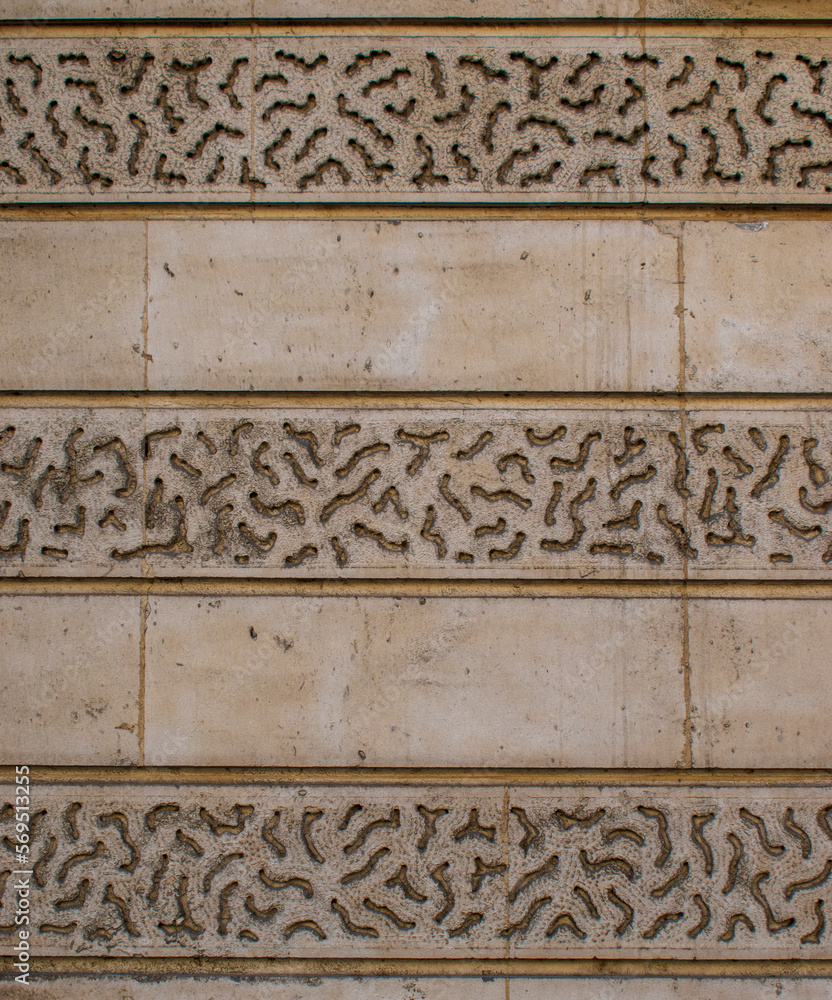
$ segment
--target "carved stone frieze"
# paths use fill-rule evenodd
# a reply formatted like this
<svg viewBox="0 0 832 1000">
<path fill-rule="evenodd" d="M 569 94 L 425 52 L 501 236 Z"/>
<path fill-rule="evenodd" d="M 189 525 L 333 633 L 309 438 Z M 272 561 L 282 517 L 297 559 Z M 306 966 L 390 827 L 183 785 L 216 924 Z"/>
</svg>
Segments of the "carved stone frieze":
<svg viewBox="0 0 832 1000">
<path fill-rule="evenodd" d="M 824 412 L 631 410 L 356 409 L 347 410 L 47 409 L 6 410 L 0 421 L 0 573 L 60 575 L 167 575 L 539 577 L 630 576 L 636 577 L 767 576 L 826 578 L 832 557 L 829 528 L 832 425 Z"/>
<path fill-rule="evenodd" d="M 0 106 L 0 195 L 7 200 L 208 199 L 234 200 L 379 199 L 658 201 L 827 201 L 832 190 L 832 77 L 827 68 L 832 46 L 823 39 L 764 38 L 738 39 L 678 38 L 634 39 L 542 37 L 239 37 L 7 39 Z"/>
<path fill-rule="evenodd" d="M 42 954 L 361 956 L 416 957 L 615 957 L 832 958 L 827 916 L 832 858 L 832 807 L 828 787 L 539 787 L 184 785 L 118 785 L 33 786 L 31 869 L 32 951 Z M 0 938 L 11 941 L 15 858 L 11 805 L 0 812 Z"/>
</svg>

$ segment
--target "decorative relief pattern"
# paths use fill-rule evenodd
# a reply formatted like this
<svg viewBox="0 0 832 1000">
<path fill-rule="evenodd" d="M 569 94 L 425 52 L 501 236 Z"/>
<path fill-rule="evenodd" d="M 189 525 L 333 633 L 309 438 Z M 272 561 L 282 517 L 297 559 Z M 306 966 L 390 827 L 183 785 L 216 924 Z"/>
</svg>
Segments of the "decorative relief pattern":
<svg viewBox="0 0 832 1000">
<path fill-rule="evenodd" d="M 6 43 L 0 110 L 0 190 L 7 199 L 156 197 L 285 200 L 378 196 L 388 199 L 491 197 L 505 199 L 828 201 L 832 185 L 832 77 L 829 46 L 814 39 L 655 39 L 642 48 L 637 39 L 553 39 L 274 37 L 253 39 L 227 38 L 16 39 Z"/>
<path fill-rule="evenodd" d="M 86 411 L 8 410 L 0 422 L 0 566 L 3 573 L 139 575 L 144 564 L 160 575 L 266 575 L 584 576 L 588 573 L 650 577 L 777 574 L 826 577 L 832 562 L 832 536 L 826 519 L 832 506 L 832 420 L 824 413 L 631 411 L 588 410 L 326 410 L 256 411 L 91 409 Z"/>
<path fill-rule="evenodd" d="M 832 957 L 828 922 L 832 861 L 832 811 L 828 789 L 629 787 L 625 789 L 452 787 L 96 786 L 38 786 L 30 860 L 35 953 L 334 955 L 352 954 L 420 957 L 597 955 L 607 957 Z M 12 940 L 14 838 L 10 804 L 0 814 L 0 939 Z"/>
</svg>

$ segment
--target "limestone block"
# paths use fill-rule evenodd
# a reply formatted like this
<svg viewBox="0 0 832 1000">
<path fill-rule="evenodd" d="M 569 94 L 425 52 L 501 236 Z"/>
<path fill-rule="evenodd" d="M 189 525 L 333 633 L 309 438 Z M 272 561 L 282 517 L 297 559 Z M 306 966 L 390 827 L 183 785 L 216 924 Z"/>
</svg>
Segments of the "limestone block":
<svg viewBox="0 0 832 1000">
<path fill-rule="evenodd" d="M 60 764 L 91 765 L 134 764 L 138 761 L 139 598 L 103 596 L 68 597 L 0 596 L 0 630 L 3 668 L 0 680 L 0 702 L 7 708 L 0 719 L 0 756 L 6 764 Z"/>
<path fill-rule="evenodd" d="M 149 765 L 227 765 L 522 766 L 673 766 L 683 755 L 682 731 L 681 614 L 678 600 L 435 598 L 304 598 L 274 597 L 152 597 L 147 632 L 146 760 Z"/>
<path fill-rule="evenodd" d="M 2 331 L 7 347 L 0 388 L 127 389 L 142 387 L 146 359 L 148 388 L 160 390 L 411 390 L 672 391 L 678 388 L 679 348 L 677 249 L 682 251 L 686 388 L 696 391 L 824 391 L 832 385 L 832 364 L 827 346 L 832 330 L 825 295 L 831 280 L 832 228 L 823 222 L 698 223 L 514 221 L 368 223 L 261 219 L 253 222 L 150 221 L 147 351 L 143 348 L 144 225 L 124 222 L 1 223 L 0 238 L 15 249 L 3 255 Z"/>
<path fill-rule="evenodd" d="M 832 148 L 821 70 L 830 53 L 829 38 L 760 36 L 746 38 L 515 36 L 258 36 L 253 39 L 230 36 L 112 38 L 9 38 L 5 45 L 7 108 L 0 143 L 0 197 L 8 201 L 137 200 L 305 201 L 670 202 L 828 203 Z"/>
<path fill-rule="evenodd" d="M 508 5 L 502 0 L 487 0 L 478 3 L 473 10 L 461 0 L 423 0 L 410 4 L 388 0 L 372 7 L 373 16 L 396 17 L 513 18 L 695 18 L 764 18 L 768 19 L 829 17 L 830 11 L 827 0 L 784 0 L 778 4 L 768 0 L 517 0 Z M 253 0 L 256 16 L 331 17 L 359 17 L 366 13 L 366 7 L 357 0 L 338 0 L 317 6 L 295 0 Z"/>
<path fill-rule="evenodd" d="M 118 575 L 277 577 L 598 578 L 826 579 L 832 552 L 828 531 L 830 419 L 827 410 L 716 409 L 681 411 L 671 402 L 655 409 L 623 408 L 613 399 L 591 409 L 471 405 L 452 408 L 378 406 L 322 407 L 311 398 L 304 408 L 193 408 L 185 406 L 6 409 L 0 418 L 0 573 L 85 576 Z"/>
<path fill-rule="evenodd" d="M 687 1000 L 827 1000 L 832 984 L 829 979 L 772 977 L 768 978 L 621 977 L 526 977 L 464 976 L 356 977 L 326 976 L 294 977 L 260 976 L 249 978 L 210 976 L 168 976 L 155 974 L 151 983 L 137 976 L 113 976 L 102 972 L 94 976 L 55 977 L 37 973 L 37 1000 L 159 1000 L 302 1000 L 489 1000 L 679 1000 L 680 996 Z M 0 983 L 0 998 L 16 1000 L 20 989 L 12 983 Z"/>
<path fill-rule="evenodd" d="M 143 330 L 145 253 L 145 228 L 142 222 L 30 223 L 0 222 L 0 338 L 3 354 L 0 370 L 0 390 L 54 389 L 125 390 L 144 388 Z"/>
<path fill-rule="evenodd" d="M 152 983 L 133 976 L 112 976 L 105 973 L 92 976 L 46 977 L 40 971 L 37 975 L 37 1000 L 142 1000 L 288 1000 L 423 1000 L 506 1000 L 505 980 L 495 977 L 369 977 L 316 976 L 302 977 L 260 976 L 253 978 L 210 976 L 167 976 L 154 974 Z M 0 982 L 0 999 L 17 1000 L 20 987 Z M 820 1000 L 821 993 L 784 993 L 781 1000 Z M 742 993 L 738 993 L 739 1000 L 747 1000 Z"/>
<path fill-rule="evenodd" d="M 575 390 L 672 391 L 678 387 L 679 350 L 676 240 L 647 223 L 520 221 L 436 222 L 280 221 L 149 223 L 149 388 L 173 390 Z"/>
<path fill-rule="evenodd" d="M 38 877 L 32 900 L 33 953 L 43 955 L 175 956 L 301 958 L 433 958 L 826 959 L 832 957 L 825 912 L 832 858 L 829 788 L 807 784 L 793 786 L 652 784 L 610 788 L 581 785 L 451 785 L 201 784 L 196 783 L 37 785 L 41 809 L 31 841 Z M 12 902 L 13 882 L 4 883 L 4 911 Z M 0 829 L 11 834 L 14 820 L 5 814 Z M 550 994 L 539 986 L 525 995 L 542 998 Z"/>
<path fill-rule="evenodd" d="M 596 18 L 723 18 L 812 19 L 829 15 L 825 0 L 724 0 L 569 0 L 515 0 L 510 5 L 503 0 L 479 0 L 473 9 L 469 0 L 414 0 L 406 4 L 396 0 L 381 0 L 370 7 L 362 0 L 330 0 L 311 3 L 306 0 L 198 0 L 166 0 L 45 0 L 6 0 L 0 12 L 0 20 L 25 19 L 196 18 L 262 18 L 334 20 L 345 18 L 430 18 L 477 19 L 484 18 L 519 19 Z"/>
<path fill-rule="evenodd" d="M 734 767 L 829 767 L 832 739 L 827 722 L 832 706 L 828 681 L 828 655 L 832 613 L 827 601 L 771 600 L 767 601 L 723 600 L 694 600 L 689 607 L 692 709 L 694 724 L 693 758 L 697 766 Z"/>
<path fill-rule="evenodd" d="M 694 391 L 760 392 L 824 392 L 832 387 L 832 315 L 828 306 L 832 281 L 832 226 L 828 223 L 795 223 L 771 221 L 713 226 L 707 223 L 686 222 L 683 233 L 685 285 L 685 342 L 688 359 L 686 378 L 687 388 Z"/>
<path fill-rule="evenodd" d="M 617 978 L 567 977 L 555 979 L 535 978 L 510 979 L 509 992 L 510 1000 L 827 1000 L 832 984 L 829 979 L 771 977 L 754 979 L 737 977 L 699 978 Z"/>
</svg>

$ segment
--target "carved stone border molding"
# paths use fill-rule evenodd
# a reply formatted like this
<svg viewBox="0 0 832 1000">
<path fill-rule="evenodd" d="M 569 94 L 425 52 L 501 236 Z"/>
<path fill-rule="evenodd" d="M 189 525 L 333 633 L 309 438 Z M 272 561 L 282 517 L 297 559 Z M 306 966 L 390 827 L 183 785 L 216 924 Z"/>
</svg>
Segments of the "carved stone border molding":
<svg viewBox="0 0 832 1000">
<path fill-rule="evenodd" d="M 8 39 L 4 43 L 4 77 L 0 99 L 0 196 L 7 200 L 382 200 L 654 202 L 829 202 L 832 189 L 832 83 L 828 69 L 831 47 L 825 40 L 784 38 L 728 39 L 657 38 L 646 42 L 605 38 L 325 37 Z"/>
<path fill-rule="evenodd" d="M 646 410 L 370 409 L 109 409 L 7 409 L 0 418 L 0 573 L 55 576 L 171 576 L 526 578 L 705 578 L 826 579 L 832 559 L 829 529 L 832 417 L 821 412 Z"/>
<path fill-rule="evenodd" d="M 12 942 L 13 867 L 32 867 L 32 952 L 43 955 L 229 955 L 302 957 L 543 958 L 553 957 L 778 959 L 832 957 L 827 919 L 832 858 L 832 798 L 825 787 L 498 787 L 406 786 L 119 785 L 39 785 L 33 788 L 31 853 L 25 866 L 16 863 L 11 805 L 2 810 L 2 941 Z"/>
</svg>

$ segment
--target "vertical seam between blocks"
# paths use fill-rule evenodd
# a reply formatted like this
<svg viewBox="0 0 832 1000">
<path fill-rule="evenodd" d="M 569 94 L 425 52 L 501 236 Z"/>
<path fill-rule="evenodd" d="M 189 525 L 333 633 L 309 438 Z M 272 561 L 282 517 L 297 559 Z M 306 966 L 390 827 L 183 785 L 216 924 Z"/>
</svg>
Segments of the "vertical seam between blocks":
<svg viewBox="0 0 832 1000">
<path fill-rule="evenodd" d="M 149 343 L 149 221 L 145 218 L 145 225 L 144 286 L 145 295 L 142 322 L 143 345 L 142 349 L 143 371 L 143 389 L 146 393 L 149 389 L 148 371 L 149 359 L 148 349 Z"/>
<path fill-rule="evenodd" d="M 149 608 L 149 600 L 147 595 L 142 595 L 140 599 L 139 661 L 138 721 L 139 755 L 139 766 L 145 767 L 145 722 L 146 662 L 146 631 Z"/>
<path fill-rule="evenodd" d="M 139 766 L 144 768 L 145 756 L 145 677 L 148 599 L 146 594 L 142 594 L 139 600 L 139 694 L 138 717 L 139 747 Z M 148 356 L 150 317 L 150 221 L 145 218 L 144 227 L 144 313 L 142 317 L 142 332 L 144 343 L 142 350 L 142 358 L 144 362 L 144 389 L 145 395 L 149 390 L 148 367 Z M 141 464 L 142 472 L 141 488 L 142 494 L 142 511 L 146 511 L 147 497 L 147 463 L 143 460 Z M 142 401 L 141 419 L 142 425 L 142 439 L 147 433 L 147 395 Z M 149 570 L 147 556 L 143 555 L 139 562 L 142 578 L 147 577 Z M 147 517 L 142 513 L 142 545 L 147 544 Z"/>
<path fill-rule="evenodd" d="M 252 174 L 255 168 L 255 129 L 256 125 L 255 106 L 255 70 L 256 48 L 256 26 L 253 20 L 250 41 L 250 147 L 249 154 Z M 252 184 L 249 191 L 249 203 L 252 207 L 255 200 L 255 189 Z M 254 6 L 255 0 L 251 0 L 252 8 L 252 19 L 254 16 Z"/>
<path fill-rule="evenodd" d="M 679 366 L 677 377 L 677 391 L 682 395 L 686 390 L 686 351 L 685 328 L 685 274 L 684 251 L 684 220 L 680 225 L 679 234 L 676 238 L 677 262 L 676 260 L 678 299 L 676 309 L 678 320 L 678 344 Z"/>
<path fill-rule="evenodd" d="M 682 557 L 683 578 L 681 587 L 682 633 L 681 666 L 683 685 L 684 714 L 683 729 L 682 768 L 692 768 L 692 731 L 689 620 L 689 600 L 687 588 L 688 574 L 688 554 L 683 550 Z M 677 238 L 677 279 L 678 299 L 676 309 L 678 320 L 678 362 L 677 389 L 683 401 L 686 390 L 686 355 L 684 229 L 685 222 L 682 220 Z M 680 437 L 683 447 L 687 449 L 687 436 L 688 414 L 683 402 L 680 406 Z M 683 514 L 682 521 L 686 535 L 688 531 L 688 498 L 683 494 L 682 499 Z"/>
<path fill-rule="evenodd" d="M 691 678 L 689 628 L 689 599 L 686 585 L 683 584 L 681 601 L 682 611 L 682 667 L 684 706 L 684 717 L 683 730 L 684 738 L 682 763 L 685 768 L 693 768 L 692 737 L 693 730 L 691 700 Z"/>
</svg>

